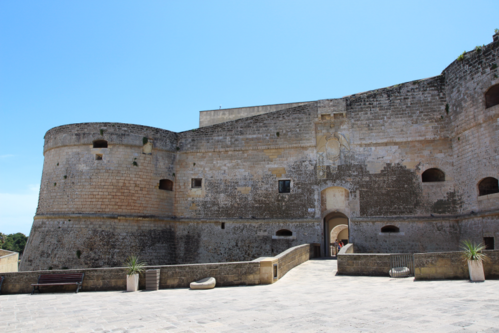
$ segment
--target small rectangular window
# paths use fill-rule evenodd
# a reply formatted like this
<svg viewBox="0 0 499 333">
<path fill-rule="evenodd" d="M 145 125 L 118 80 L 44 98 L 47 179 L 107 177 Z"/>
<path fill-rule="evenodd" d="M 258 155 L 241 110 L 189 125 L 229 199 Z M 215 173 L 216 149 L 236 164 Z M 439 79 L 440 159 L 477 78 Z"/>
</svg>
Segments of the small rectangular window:
<svg viewBox="0 0 499 333">
<path fill-rule="evenodd" d="M 494 241 L 494 237 L 483 237 L 484 241 L 485 249 L 488 250 L 494 250 L 495 246 Z"/>
<path fill-rule="evenodd" d="M 194 178 L 192 179 L 191 180 L 191 188 L 201 188 L 202 186 L 202 179 L 198 178 Z"/>
<path fill-rule="evenodd" d="M 279 193 L 290 193 L 290 180 L 279 180 Z"/>
<path fill-rule="evenodd" d="M 101 154 L 96 154 L 95 157 L 96 160 L 102 160 L 103 155 Z"/>
<path fill-rule="evenodd" d="M 225 222 L 222 222 L 221 225 L 221 229 L 225 229 Z"/>
</svg>

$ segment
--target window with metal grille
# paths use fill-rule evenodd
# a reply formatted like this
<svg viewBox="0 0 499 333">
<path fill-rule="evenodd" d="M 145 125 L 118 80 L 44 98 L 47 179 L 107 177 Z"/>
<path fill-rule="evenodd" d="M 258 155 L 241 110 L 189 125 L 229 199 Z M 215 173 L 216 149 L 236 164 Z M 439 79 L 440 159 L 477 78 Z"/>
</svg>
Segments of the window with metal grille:
<svg viewBox="0 0 499 333">
<path fill-rule="evenodd" d="M 279 193 L 290 193 L 290 180 L 279 180 Z"/>
<path fill-rule="evenodd" d="M 489 194 L 498 193 L 499 191 L 499 187 L 498 180 L 495 178 L 491 177 L 487 177 L 480 181 L 478 185 L 479 191 L 479 196 L 487 195 Z"/>
<path fill-rule="evenodd" d="M 194 178 L 192 179 L 191 180 L 191 188 L 201 188 L 202 186 L 202 179 L 200 178 Z"/>
</svg>

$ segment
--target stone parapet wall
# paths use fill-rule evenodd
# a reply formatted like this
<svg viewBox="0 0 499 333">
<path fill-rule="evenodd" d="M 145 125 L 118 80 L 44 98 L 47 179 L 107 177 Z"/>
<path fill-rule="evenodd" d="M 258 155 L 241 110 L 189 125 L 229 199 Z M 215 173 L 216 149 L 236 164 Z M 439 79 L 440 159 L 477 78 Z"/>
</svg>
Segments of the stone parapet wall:
<svg viewBox="0 0 499 333">
<path fill-rule="evenodd" d="M 440 75 L 432 78 L 404 83 L 389 87 L 357 94 L 345 97 L 347 107 L 348 117 L 352 124 L 352 143 L 372 143 L 426 140 L 433 140 L 447 136 L 449 121 L 440 117 L 445 114 L 445 103 L 446 99 L 444 77 Z"/>
<path fill-rule="evenodd" d="M 153 127 L 130 124 L 102 122 L 103 123 L 79 123 L 60 126 L 50 129 L 45 135 L 44 152 L 57 147 L 79 145 L 92 145 L 93 141 L 98 140 L 106 140 L 111 145 L 122 145 L 139 147 L 143 147 L 143 138 L 146 137 L 152 142 L 155 149 L 175 152 L 177 145 L 177 133 L 162 129 Z"/>
<path fill-rule="evenodd" d="M 311 102 L 300 102 L 296 103 L 290 103 L 267 105 L 247 107 L 232 108 L 228 109 L 223 109 L 200 111 L 199 118 L 199 127 L 204 127 L 221 123 L 249 117 L 262 114 L 273 112 L 298 106 L 310 103 Z"/>
<path fill-rule="evenodd" d="M 194 130 L 178 133 L 180 152 L 187 151 L 211 151 L 225 149 L 233 150 L 240 149 L 254 149 L 260 147 L 277 146 L 315 145 L 314 125 L 313 121 L 317 116 L 317 103 L 310 103 L 305 105 L 261 115 L 236 120 L 228 122 L 200 128 Z"/>
<path fill-rule="evenodd" d="M 278 280 L 282 277 L 289 271 L 293 268 L 307 261 L 311 258 L 313 258 L 313 249 L 310 244 L 304 244 L 289 249 L 281 253 L 275 257 L 278 262 Z"/>
<path fill-rule="evenodd" d="M 0 249 L 0 273 L 9 272 L 16 272 L 18 271 L 19 261 L 19 254 L 20 253 L 11 251 Z"/>
<path fill-rule="evenodd" d="M 348 244 L 340 250 L 337 256 L 337 274 L 340 275 L 365 276 L 389 276 L 389 271 L 391 268 L 391 263 L 390 254 L 377 254 L 355 253 L 356 249 L 354 244 Z"/>
<path fill-rule="evenodd" d="M 160 289 L 173 288 L 187 288 L 191 282 L 207 277 L 215 277 L 217 281 L 217 286 L 252 285 L 258 285 L 260 280 L 260 267 L 259 263 L 247 262 L 237 262 L 233 263 L 221 263 L 165 266 L 147 266 L 146 269 L 160 269 Z M 85 273 L 82 287 L 82 291 L 101 291 L 122 290 L 126 289 L 126 268 L 101 268 L 99 269 L 82 269 L 37 271 L 10 273 L 4 274 L 5 280 L 2 289 L 2 294 L 10 294 L 27 293 L 31 292 L 33 288 L 31 284 L 36 283 L 39 275 L 44 274 Z M 67 290 L 65 291 L 76 290 L 75 286 L 69 286 L 67 287 L 42 287 L 42 291 Z M 139 289 L 145 289 L 145 275 L 141 275 L 139 282 Z"/>
<path fill-rule="evenodd" d="M 146 269 L 160 269 L 159 289 L 173 288 L 188 288 L 190 283 L 206 277 L 215 277 L 217 287 L 229 286 L 266 284 L 269 282 L 262 282 L 260 261 L 249 261 L 245 262 L 237 262 L 179 265 L 159 266 L 147 266 Z M 68 270 L 44 270 L 1 274 L 6 277 L 2 287 L 2 294 L 12 294 L 29 293 L 33 289 L 31 284 L 36 283 L 39 275 L 44 274 L 85 273 L 82 291 L 101 291 L 126 290 L 126 269 L 122 267 L 117 268 L 74 269 Z M 291 269 L 313 257 L 310 244 L 304 244 L 287 250 L 279 256 L 271 259 L 279 262 L 279 279 Z M 42 292 L 57 291 L 75 291 L 75 286 L 59 287 L 42 287 Z M 139 282 L 139 289 L 145 289 L 145 276 L 141 275 Z"/>
<path fill-rule="evenodd" d="M 462 260 L 462 254 L 459 252 L 442 252 L 438 253 L 420 253 L 414 254 L 415 268 L 415 280 L 452 279 L 469 279 L 469 272 L 467 262 Z M 483 264 L 486 279 L 499 279 L 499 251 L 497 250 L 490 251 L 484 251 L 488 258 Z"/>
</svg>

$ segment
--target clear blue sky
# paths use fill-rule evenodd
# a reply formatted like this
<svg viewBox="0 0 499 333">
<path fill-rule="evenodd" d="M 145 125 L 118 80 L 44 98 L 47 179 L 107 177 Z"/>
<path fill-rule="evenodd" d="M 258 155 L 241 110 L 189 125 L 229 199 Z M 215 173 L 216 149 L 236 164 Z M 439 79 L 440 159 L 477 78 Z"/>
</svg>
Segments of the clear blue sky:
<svg viewBox="0 0 499 333">
<path fill-rule="evenodd" d="M 289 1 L 61 1 L 1 1 L 0 13 L 0 233 L 29 232 L 36 209 L 43 162 L 43 135 L 52 127 L 70 123 L 107 121 L 139 124 L 180 131 L 196 128 L 201 110 L 336 98 L 355 93 L 437 75 L 462 52 L 492 41 L 493 30 L 499 27 L 499 1 Z"/>
</svg>

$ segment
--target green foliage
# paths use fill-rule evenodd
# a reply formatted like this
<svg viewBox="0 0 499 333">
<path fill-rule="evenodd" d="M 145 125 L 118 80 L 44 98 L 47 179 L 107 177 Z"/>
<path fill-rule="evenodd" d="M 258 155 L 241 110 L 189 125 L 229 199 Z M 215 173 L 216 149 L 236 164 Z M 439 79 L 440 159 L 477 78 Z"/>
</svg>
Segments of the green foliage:
<svg viewBox="0 0 499 333">
<path fill-rule="evenodd" d="M 143 137 L 143 145 L 146 145 L 148 142 L 148 138 L 147 137 Z"/>
<path fill-rule="evenodd" d="M 175 173 L 172 173 L 172 176 L 175 177 Z"/>
<path fill-rule="evenodd" d="M 57 163 L 57 166 L 59 166 L 59 163 Z"/>
<path fill-rule="evenodd" d="M 80 259 L 81 255 L 81 251 L 79 250 L 77 250 L 76 253 L 77 258 Z"/>
<path fill-rule="evenodd" d="M 139 260 L 139 257 L 135 255 L 130 255 L 127 259 L 124 263 L 124 264 L 127 269 L 127 275 L 141 274 L 143 273 L 145 269 L 146 263 Z"/>
<path fill-rule="evenodd" d="M 133 165 L 138 167 L 138 163 L 135 161 L 133 161 L 132 165 L 133 163 Z"/>
<path fill-rule="evenodd" d="M 276 132 L 276 136 L 279 137 L 280 133 L 278 132 Z"/>
<path fill-rule="evenodd" d="M 64 175 L 64 179 L 67 179 L 67 175 Z"/>
<path fill-rule="evenodd" d="M 475 50 L 477 53 L 481 53 L 482 49 L 482 47 L 480 46 L 476 46 Z"/>
<path fill-rule="evenodd" d="M 27 242 L 28 237 L 21 233 L 11 234 L 7 235 L 3 234 L 0 233 L 0 248 L 6 250 L 22 253 L 23 252 Z"/>
<path fill-rule="evenodd" d="M 499 34 L 499 29 L 496 29 L 494 30 L 495 34 Z"/>
<path fill-rule="evenodd" d="M 488 257 L 482 252 L 485 248 L 485 247 L 482 243 L 477 244 L 473 242 L 468 240 L 464 240 L 461 247 L 462 251 L 461 252 L 463 260 L 467 261 L 471 260 L 476 261 L 482 261 L 486 259 Z"/>
<path fill-rule="evenodd" d="M 460 55 L 458 56 L 457 61 L 463 61 L 464 59 L 464 57 L 466 53 L 466 51 L 465 51 Z"/>
<path fill-rule="evenodd" d="M 54 183 L 54 186 L 58 185 L 56 184 L 58 183 Z"/>
<path fill-rule="evenodd" d="M 193 163 L 193 166 L 197 165 L 195 164 L 197 163 Z"/>
<path fill-rule="evenodd" d="M 493 70 L 497 68 L 498 67 L 496 63 L 493 63 L 491 67 L 491 70 Z"/>
<path fill-rule="evenodd" d="M 447 103 L 445 107 L 445 110 L 448 115 L 449 113 L 449 104 Z"/>
<path fill-rule="evenodd" d="M 103 136 L 104 132 L 104 130 L 102 129 L 100 129 L 100 135 Z"/>
</svg>

